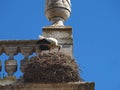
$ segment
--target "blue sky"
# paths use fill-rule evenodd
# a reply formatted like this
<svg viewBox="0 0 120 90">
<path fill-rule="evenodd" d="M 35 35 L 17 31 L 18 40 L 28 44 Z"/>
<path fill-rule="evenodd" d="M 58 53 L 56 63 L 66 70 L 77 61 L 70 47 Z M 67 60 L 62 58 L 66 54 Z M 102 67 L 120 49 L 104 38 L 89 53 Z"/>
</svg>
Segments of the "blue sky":
<svg viewBox="0 0 120 90">
<path fill-rule="evenodd" d="M 73 30 L 74 46 L 74 56 L 82 70 L 81 75 L 85 81 L 92 81 L 96 83 L 95 90 L 119 90 L 120 86 L 120 69 L 119 71 L 120 65 L 120 1 L 118 0 L 71 0 L 72 4 L 72 12 L 71 16 L 65 23 L 65 25 L 70 26 L 72 26 Z M 14 39 L 21 40 L 38 39 L 38 35 L 41 34 L 42 27 L 50 25 L 50 23 L 46 18 L 44 15 L 45 0 L 0 0 L 0 39 L 3 40 L 16 40 Z"/>
</svg>

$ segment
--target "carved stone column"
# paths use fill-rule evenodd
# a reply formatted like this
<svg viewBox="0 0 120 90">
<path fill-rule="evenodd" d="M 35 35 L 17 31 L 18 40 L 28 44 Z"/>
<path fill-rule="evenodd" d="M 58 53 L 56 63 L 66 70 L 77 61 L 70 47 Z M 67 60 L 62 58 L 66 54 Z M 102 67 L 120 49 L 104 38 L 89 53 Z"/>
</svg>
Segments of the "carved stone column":
<svg viewBox="0 0 120 90">
<path fill-rule="evenodd" d="M 63 22 L 69 18 L 71 13 L 71 5 L 70 0 L 46 0 L 46 3 L 45 14 L 48 19 L 48 20 L 52 22 L 52 25 L 50 26 L 44 27 L 43 30 L 43 36 L 48 37 L 52 37 L 57 39 L 59 44 L 61 44 L 63 48 L 62 48 L 61 52 L 63 52 L 64 53 L 72 56 L 73 48 L 73 43 L 72 32 L 72 28 L 69 26 L 64 26 Z M 55 51 L 55 50 L 56 49 L 52 50 Z"/>
</svg>

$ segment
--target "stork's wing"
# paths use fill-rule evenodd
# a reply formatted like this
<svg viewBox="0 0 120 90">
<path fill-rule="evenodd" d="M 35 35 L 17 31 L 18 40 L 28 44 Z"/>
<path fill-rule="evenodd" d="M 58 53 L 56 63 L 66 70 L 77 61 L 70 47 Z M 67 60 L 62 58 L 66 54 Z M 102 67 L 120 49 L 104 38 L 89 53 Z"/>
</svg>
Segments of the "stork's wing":
<svg viewBox="0 0 120 90">
<path fill-rule="evenodd" d="M 46 38 L 46 40 L 47 40 L 53 45 L 57 45 L 58 44 L 58 40 L 54 38 Z"/>
<path fill-rule="evenodd" d="M 44 39 L 40 40 L 39 40 L 35 43 L 38 44 L 44 44 L 42 45 L 46 44 L 50 44 L 50 42 L 48 40 Z"/>
</svg>

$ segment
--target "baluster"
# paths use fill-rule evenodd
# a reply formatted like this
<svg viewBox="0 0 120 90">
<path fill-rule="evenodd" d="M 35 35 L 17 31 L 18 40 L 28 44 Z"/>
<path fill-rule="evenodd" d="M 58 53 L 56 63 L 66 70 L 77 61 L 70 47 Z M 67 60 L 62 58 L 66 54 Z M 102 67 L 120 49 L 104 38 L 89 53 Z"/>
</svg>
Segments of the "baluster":
<svg viewBox="0 0 120 90">
<path fill-rule="evenodd" d="M 36 54 L 39 55 L 41 52 L 38 45 L 37 45 L 35 49 Z"/>
<path fill-rule="evenodd" d="M 6 52 L 5 47 L 6 46 L 4 46 L 0 48 L 0 56 L 1 54 Z"/>
<path fill-rule="evenodd" d="M 24 60 L 28 61 L 29 59 L 29 55 L 32 55 L 33 52 L 35 52 L 34 47 L 22 47 L 21 53 L 25 56 Z"/>
<path fill-rule="evenodd" d="M 14 78 L 15 79 L 17 77 L 13 76 L 14 72 L 16 72 L 17 68 L 17 64 L 16 60 L 13 59 L 15 58 L 13 58 L 16 52 L 16 48 L 14 47 L 7 47 L 6 50 L 6 54 L 9 55 L 9 59 L 6 61 L 5 62 L 5 69 L 8 74 L 7 80 L 8 79 L 9 80 Z"/>
<path fill-rule="evenodd" d="M 21 62 L 21 70 L 24 74 L 24 69 L 25 69 L 29 60 L 29 55 L 32 55 L 33 51 L 34 53 L 35 51 L 34 47 L 22 47 L 22 50 L 21 51 L 24 56 L 25 56 L 23 60 Z"/>
<path fill-rule="evenodd" d="M 26 61 L 28 61 L 29 57 L 29 53 L 25 53 L 24 56 L 25 56 L 24 59 Z"/>
</svg>

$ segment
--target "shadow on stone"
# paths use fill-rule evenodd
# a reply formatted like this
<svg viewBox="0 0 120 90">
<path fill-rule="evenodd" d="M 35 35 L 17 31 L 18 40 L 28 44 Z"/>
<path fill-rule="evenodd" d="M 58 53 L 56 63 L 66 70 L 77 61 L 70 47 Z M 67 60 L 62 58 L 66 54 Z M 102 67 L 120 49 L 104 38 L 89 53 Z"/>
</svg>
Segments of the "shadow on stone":
<svg viewBox="0 0 120 90">
<path fill-rule="evenodd" d="M 61 53 L 43 53 L 38 56 L 32 57 L 30 61 L 28 63 L 26 69 L 25 67 L 25 72 L 23 77 L 24 81 L 24 82 L 41 83 L 56 83 L 71 82 L 75 82 L 80 81 L 82 80 L 79 75 L 79 69 L 74 59 L 71 58 L 71 57 Z"/>
</svg>

